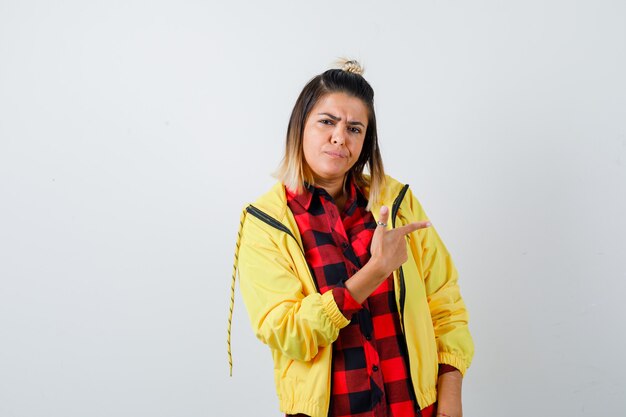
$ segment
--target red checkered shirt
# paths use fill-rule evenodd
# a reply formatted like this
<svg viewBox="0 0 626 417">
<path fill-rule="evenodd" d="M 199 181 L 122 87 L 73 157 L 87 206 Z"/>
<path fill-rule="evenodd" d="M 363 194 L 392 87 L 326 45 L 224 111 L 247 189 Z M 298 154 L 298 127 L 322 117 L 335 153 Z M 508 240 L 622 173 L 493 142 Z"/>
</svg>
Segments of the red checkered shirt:
<svg viewBox="0 0 626 417">
<path fill-rule="evenodd" d="M 323 189 L 308 185 L 302 194 L 297 195 L 287 190 L 287 203 L 293 213 L 301 235 L 307 262 L 311 268 L 319 293 L 331 291 L 340 310 L 350 321 L 349 325 L 341 330 L 337 339 L 333 344 L 332 379 L 329 417 L 413 417 L 419 414 L 407 364 L 404 338 L 402 332 L 394 292 L 394 285 L 392 275 L 384 282 L 361 304 L 356 302 L 343 284 L 370 259 L 369 249 L 376 223 L 372 213 L 366 210 L 367 200 L 352 180 L 348 184 L 348 198 L 341 214 L 331 196 Z M 434 411 L 434 407 L 429 407 L 422 412 L 428 416 Z"/>
</svg>

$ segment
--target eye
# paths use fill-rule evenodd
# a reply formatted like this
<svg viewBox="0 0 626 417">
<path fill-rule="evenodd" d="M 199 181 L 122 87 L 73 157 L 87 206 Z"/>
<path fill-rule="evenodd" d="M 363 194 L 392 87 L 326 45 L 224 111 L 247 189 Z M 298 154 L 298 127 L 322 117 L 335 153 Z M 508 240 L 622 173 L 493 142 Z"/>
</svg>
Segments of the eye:
<svg viewBox="0 0 626 417">
<path fill-rule="evenodd" d="M 332 120 L 328 119 L 321 119 L 319 122 L 323 124 L 329 125 L 333 125 L 334 124 Z"/>
<path fill-rule="evenodd" d="M 349 130 L 353 133 L 357 134 L 361 133 L 361 129 L 357 127 L 350 127 Z"/>
</svg>

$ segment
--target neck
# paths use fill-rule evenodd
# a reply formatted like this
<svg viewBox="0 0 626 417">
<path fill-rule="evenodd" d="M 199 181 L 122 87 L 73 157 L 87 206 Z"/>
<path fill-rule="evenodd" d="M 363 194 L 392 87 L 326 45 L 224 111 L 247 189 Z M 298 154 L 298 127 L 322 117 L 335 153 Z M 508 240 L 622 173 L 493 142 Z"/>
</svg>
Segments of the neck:
<svg viewBox="0 0 626 417">
<path fill-rule="evenodd" d="M 320 179 L 316 179 L 316 186 L 324 189 L 333 199 L 338 208 L 341 212 L 347 197 L 346 196 L 344 190 L 344 186 L 346 179 L 345 175 L 343 178 L 336 179 L 330 180 Z"/>
<path fill-rule="evenodd" d="M 329 195 L 333 197 L 334 200 L 341 199 L 344 195 L 344 189 L 345 177 L 343 178 L 329 180 L 321 179 L 316 179 L 315 184 L 317 186 L 324 189 Z"/>
</svg>

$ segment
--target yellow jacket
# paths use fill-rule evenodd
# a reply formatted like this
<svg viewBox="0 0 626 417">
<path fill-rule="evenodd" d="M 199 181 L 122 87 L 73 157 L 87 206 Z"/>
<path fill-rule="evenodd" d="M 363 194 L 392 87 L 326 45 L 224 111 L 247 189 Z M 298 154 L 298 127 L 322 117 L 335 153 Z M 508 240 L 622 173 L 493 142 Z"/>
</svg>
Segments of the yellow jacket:
<svg viewBox="0 0 626 417">
<path fill-rule="evenodd" d="M 245 209 L 242 215 L 233 274 L 233 290 L 237 267 L 239 271 L 241 292 L 253 328 L 257 337 L 270 347 L 274 362 L 274 377 L 281 411 L 290 414 L 302 413 L 314 417 L 326 417 L 328 413 L 331 382 L 332 343 L 337 339 L 340 329 L 349 324 L 336 305 L 331 291 L 321 294 L 317 292 L 313 277 L 304 256 L 302 243 L 296 222 L 287 205 L 283 184 L 277 183 L 271 190 Z M 434 226 L 412 232 L 407 238 L 408 260 L 394 275 L 396 298 L 409 354 L 410 372 L 418 404 L 422 409 L 436 401 L 438 364 L 445 363 L 455 367 L 465 374 L 473 356 L 474 347 L 468 328 L 468 315 L 457 284 L 457 271 Z M 420 204 L 407 187 L 387 176 L 383 204 L 391 208 L 390 228 L 416 221 L 428 220 Z M 374 206 L 372 212 L 377 219 L 380 206 Z M 233 295 L 231 293 L 231 319 Z"/>
</svg>

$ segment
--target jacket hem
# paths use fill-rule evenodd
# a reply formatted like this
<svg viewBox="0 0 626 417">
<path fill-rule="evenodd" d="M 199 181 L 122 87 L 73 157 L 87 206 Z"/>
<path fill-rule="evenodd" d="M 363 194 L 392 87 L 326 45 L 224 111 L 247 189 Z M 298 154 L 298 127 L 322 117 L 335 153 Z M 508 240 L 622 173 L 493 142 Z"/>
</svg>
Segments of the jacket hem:
<svg viewBox="0 0 626 417">
<path fill-rule="evenodd" d="M 318 403 L 304 402 L 283 402 L 281 401 L 279 405 L 280 411 L 286 414 L 298 414 L 302 413 L 312 417 L 326 417 L 327 411 L 322 410 Z"/>
<path fill-rule="evenodd" d="M 424 409 L 435 403 L 437 399 L 437 388 L 432 388 L 422 393 L 416 393 L 417 400 L 419 405 L 421 409 Z"/>
</svg>

